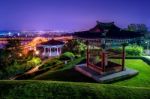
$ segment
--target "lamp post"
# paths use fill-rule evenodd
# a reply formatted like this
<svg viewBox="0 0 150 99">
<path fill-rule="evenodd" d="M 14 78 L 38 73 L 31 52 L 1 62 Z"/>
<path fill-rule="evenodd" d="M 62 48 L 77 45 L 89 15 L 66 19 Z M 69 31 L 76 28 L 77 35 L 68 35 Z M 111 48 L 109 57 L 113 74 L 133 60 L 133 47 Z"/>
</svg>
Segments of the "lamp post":
<svg viewBox="0 0 150 99">
<path fill-rule="evenodd" d="M 145 42 L 147 47 L 147 51 L 146 51 L 148 55 L 149 53 L 149 41 L 147 41 Z"/>
</svg>

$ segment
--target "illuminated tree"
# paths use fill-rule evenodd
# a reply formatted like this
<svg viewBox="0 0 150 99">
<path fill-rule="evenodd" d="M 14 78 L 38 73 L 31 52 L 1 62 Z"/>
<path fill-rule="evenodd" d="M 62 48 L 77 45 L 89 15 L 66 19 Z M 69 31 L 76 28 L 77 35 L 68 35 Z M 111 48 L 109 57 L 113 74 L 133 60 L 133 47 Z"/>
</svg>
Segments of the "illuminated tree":
<svg viewBox="0 0 150 99">
<path fill-rule="evenodd" d="M 132 24 L 128 25 L 128 30 L 138 32 L 144 32 L 144 33 L 148 31 L 148 29 L 146 25 L 144 24 Z"/>
<path fill-rule="evenodd" d="M 84 52 L 86 47 L 85 44 L 77 40 L 70 40 L 69 42 L 68 40 L 68 44 L 67 42 L 63 48 L 63 52 L 73 52 L 75 54 L 82 54 L 82 52 Z"/>
<path fill-rule="evenodd" d="M 8 40 L 8 42 L 4 50 L 5 50 L 5 54 L 6 52 L 8 56 L 7 55 L 8 60 L 12 63 L 16 61 L 17 60 L 22 59 L 23 55 L 22 52 L 21 41 L 17 39 L 10 39 L 12 40 Z"/>
</svg>

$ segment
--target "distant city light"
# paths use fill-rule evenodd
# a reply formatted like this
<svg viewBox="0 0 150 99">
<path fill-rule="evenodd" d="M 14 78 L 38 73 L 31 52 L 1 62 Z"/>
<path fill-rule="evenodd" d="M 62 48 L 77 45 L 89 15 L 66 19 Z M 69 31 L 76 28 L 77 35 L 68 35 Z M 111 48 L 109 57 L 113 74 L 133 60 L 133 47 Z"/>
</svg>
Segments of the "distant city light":
<svg viewBox="0 0 150 99">
<path fill-rule="evenodd" d="M 16 34 L 19 36 L 20 36 L 20 33 Z"/>
<path fill-rule="evenodd" d="M 11 36 L 11 32 L 9 32 L 8 35 Z"/>
</svg>

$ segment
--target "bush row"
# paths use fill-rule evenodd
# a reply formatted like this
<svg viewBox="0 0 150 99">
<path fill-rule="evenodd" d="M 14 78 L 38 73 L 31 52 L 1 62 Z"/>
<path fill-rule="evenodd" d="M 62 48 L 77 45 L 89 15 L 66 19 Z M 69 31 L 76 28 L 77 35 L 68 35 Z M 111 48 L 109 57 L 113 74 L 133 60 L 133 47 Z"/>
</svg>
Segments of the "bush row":
<svg viewBox="0 0 150 99">
<path fill-rule="evenodd" d="M 7 99 L 34 99 L 32 98 L 39 99 L 80 99 L 150 99 L 150 88 L 134 88 L 117 86 L 107 85 L 97 84 L 81 83 L 63 82 L 44 81 L 0 81 L 0 89 L 3 89 L 0 94 L 0 98 L 2 99 L 6 98 Z"/>
<path fill-rule="evenodd" d="M 136 45 L 130 45 L 125 48 L 126 54 L 128 56 L 142 56 L 144 51 L 143 48 L 143 47 Z M 113 50 L 120 52 L 122 52 L 122 47 L 117 47 L 119 48 L 113 48 Z"/>
</svg>

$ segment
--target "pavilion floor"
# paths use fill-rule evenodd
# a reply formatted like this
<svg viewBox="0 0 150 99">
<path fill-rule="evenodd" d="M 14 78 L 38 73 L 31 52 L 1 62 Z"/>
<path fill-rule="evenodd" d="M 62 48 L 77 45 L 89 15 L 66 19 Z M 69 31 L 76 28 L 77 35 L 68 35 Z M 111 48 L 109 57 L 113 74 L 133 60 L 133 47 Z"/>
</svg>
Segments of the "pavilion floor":
<svg viewBox="0 0 150 99">
<path fill-rule="evenodd" d="M 109 73 L 118 72 L 122 70 L 122 65 L 120 65 L 120 64 L 109 61 L 108 62 L 107 66 L 105 66 L 105 70 L 106 74 Z M 101 62 L 100 62 L 96 64 L 94 65 L 102 68 Z"/>
<path fill-rule="evenodd" d="M 76 66 L 75 69 L 76 70 L 82 74 L 95 80 L 96 82 L 105 83 L 113 82 L 114 81 L 123 79 L 131 77 L 138 74 L 138 71 L 127 68 L 122 71 L 112 73 L 105 75 L 103 75 L 90 68 L 85 65 L 87 64 L 80 64 Z"/>
</svg>

